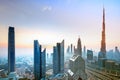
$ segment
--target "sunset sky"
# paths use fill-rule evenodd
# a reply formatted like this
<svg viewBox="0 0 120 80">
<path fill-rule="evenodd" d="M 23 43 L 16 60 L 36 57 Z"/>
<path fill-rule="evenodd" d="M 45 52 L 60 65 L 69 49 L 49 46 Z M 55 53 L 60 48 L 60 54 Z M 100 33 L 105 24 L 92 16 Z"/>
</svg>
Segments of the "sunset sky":
<svg viewBox="0 0 120 80">
<path fill-rule="evenodd" d="M 8 36 L 8 27 L 11 26 L 15 27 L 15 32 L 16 54 L 24 54 L 25 50 L 27 54 L 33 54 L 33 40 L 38 39 L 40 44 L 42 44 L 45 49 L 46 47 L 48 52 L 52 52 L 52 46 L 54 46 L 57 42 L 61 42 L 64 38 L 65 44 L 66 46 L 72 43 L 75 45 L 77 44 L 77 40 L 80 35 L 80 37 L 82 42 L 82 46 L 86 45 L 87 49 L 91 49 L 95 51 L 99 51 L 101 42 L 102 21 L 102 16 L 103 6 L 104 4 L 105 12 L 106 33 L 106 40 L 107 50 L 112 49 L 117 45 L 120 50 L 120 0 L 0 0 L 0 56 L 4 55 L 2 54 L 7 54 Z"/>
</svg>

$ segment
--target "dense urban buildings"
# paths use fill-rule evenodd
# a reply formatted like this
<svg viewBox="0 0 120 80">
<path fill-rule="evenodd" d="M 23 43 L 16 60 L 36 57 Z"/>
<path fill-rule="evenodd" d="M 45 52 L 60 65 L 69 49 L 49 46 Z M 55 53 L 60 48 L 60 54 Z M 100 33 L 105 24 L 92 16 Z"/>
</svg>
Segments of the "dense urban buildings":
<svg viewBox="0 0 120 80">
<path fill-rule="evenodd" d="M 5 59 L 0 56 L 0 80 L 119 80 L 120 78 L 120 52 L 117 46 L 116 46 L 114 50 L 111 50 L 107 52 L 106 47 L 106 42 L 105 23 L 105 10 L 103 7 L 103 13 L 102 11 L 103 16 L 102 28 L 102 35 L 100 51 L 97 55 L 94 49 L 92 52 L 92 48 L 91 46 L 91 50 L 89 50 L 86 48 L 90 47 L 87 42 L 85 43 L 84 44 L 83 50 L 82 52 L 82 47 L 81 40 L 82 39 L 78 38 L 77 45 L 77 47 L 74 46 L 74 43 L 69 45 L 66 52 L 64 52 L 65 48 L 64 40 L 61 42 L 53 46 L 53 44 L 49 44 L 49 42 L 43 45 L 43 46 L 48 48 L 48 46 L 52 47 L 53 52 L 47 53 L 46 55 L 46 48 L 44 49 L 42 49 L 42 45 L 41 44 L 40 45 L 38 40 L 34 40 L 34 44 L 32 49 L 30 47 L 30 49 L 34 51 L 29 51 L 34 55 L 26 56 L 24 55 L 15 57 L 15 38 L 17 38 L 19 36 L 15 37 L 15 32 L 14 27 L 12 27 L 10 26 L 8 30 L 8 58 L 5 58 Z M 51 8 L 45 7 L 43 11 L 41 12 L 48 13 L 45 11 L 49 10 L 53 10 L 52 6 Z M 23 53 L 27 54 L 26 53 L 26 47 L 23 51 Z M 88 35 L 86 39 L 90 39 Z M 18 49 L 18 42 L 16 48 Z M 44 39 L 40 37 L 40 39 L 44 40 Z M 92 41 L 95 40 L 92 38 L 91 37 Z M 67 43 L 69 43 L 70 40 L 69 39 Z M 66 36 L 65 34 L 65 39 L 67 39 Z M 93 45 L 95 43 L 94 42 L 91 44 Z M 22 52 L 17 52 L 17 53 L 18 54 Z M 42 37 L 46 37 L 45 35 Z M 42 44 L 44 42 L 43 40 Z M 76 25 L 76 20 L 75 23 Z M 53 30 L 56 31 L 58 30 Z M 81 31 L 80 34 L 82 33 Z M 71 39 L 71 34 L 70 37 Z M 28 43 L 31 44 L 33 43 Z"/>
<path fill-rule="evenodd" d="M 46 70 L 46 50 L 45 48 L 42 53 L 42 49 L 41 51 L 42 47 L 41 44 L 40 46 L 38 40 L 34 40 L 34 72 L 35 80 L 39 80 L 43 78 L 45 78 Z"/>
<path fill-rule="evenodd" d="M 120 62 L 120 52 L 117 46 L 116 45 L 115 49 L 112 49 L 108 51 L 106 55 L 107 59 L 111 59 L 116 61 L 119 62 Z"/>
<path fill-rule="evenodd" d="M 11 72 L 15 72 L 15 34 L 14 27 L 9 26 L 11 27 L 9 27 L 8 36 L 8 72 L 10 73 Z"/>
<path fill-rule="evenodd" d="M 81 53 L 82 55 L 82 50 L 81 41 L 79 37 L 77 45 L 77 49 L 75 49 L 74 55 L 70 58 L 69 63 L 68 76 L 68 80 L 86 80 L 87 79 L 87 75 L 85 71 L 85 60 L 83 59 Z"/>
</svg>

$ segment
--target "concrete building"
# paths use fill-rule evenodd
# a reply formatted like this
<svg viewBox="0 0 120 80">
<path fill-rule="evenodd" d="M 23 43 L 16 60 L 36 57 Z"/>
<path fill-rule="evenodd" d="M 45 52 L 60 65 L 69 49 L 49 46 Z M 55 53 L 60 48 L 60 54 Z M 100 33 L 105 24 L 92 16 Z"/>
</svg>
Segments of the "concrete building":
<svg viewBox="0 0 120 80">
<path fill-rule="evenodd" d="M 9 27 L 8 36 L 8 72 L 10 73 L 11 72 L 15 72 L 15 34 L 14 27 Z"/>
<path fill-rule="evenodd" d="M 115 62 L 115 67 L 114 68 L 120 72 L 120 62 Z"/>
<path fill-rule="evenodd" d="M 111 60 L 107 60 L 105 63 L 105 69 L 108 70 L 113 70 L 115 66 L 115 61 Z"/>
<path fill-rule="evenodd" d="M 61 43 L 57 43 L 56 46 L 53 47 L 53 74 L 55 75 L 59 73 L 63 73 L 64 71 L 64 39 Z"/>
<path fill-rule="evenodd" d="M 85 71 L 85 62 L 83 58 L 79 55 L 72 55 L 74 56 L 70 59 L 69 64 L 68 77 L 69 79 L 67 80 L 80 80 L 78 79 L 83 80 L 87 80 L 87 75 Z"/>
</svg>

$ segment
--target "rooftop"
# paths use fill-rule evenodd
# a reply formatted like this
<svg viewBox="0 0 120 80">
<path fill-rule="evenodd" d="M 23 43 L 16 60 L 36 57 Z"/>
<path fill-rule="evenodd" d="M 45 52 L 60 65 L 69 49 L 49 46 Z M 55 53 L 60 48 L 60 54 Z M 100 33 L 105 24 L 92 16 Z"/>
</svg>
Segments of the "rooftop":
<svg viewBox="0 0 120 80">
<path fill-rule="evenodd" d="M 78 55 L 73 55 L 70 59 L 70 60 L 74 61 L 80 56 Z"/>
<path fill-rule="evenodd" d="M 68 72 L 72 77 L 74 74 L 69 68 Z"/>
</svg>

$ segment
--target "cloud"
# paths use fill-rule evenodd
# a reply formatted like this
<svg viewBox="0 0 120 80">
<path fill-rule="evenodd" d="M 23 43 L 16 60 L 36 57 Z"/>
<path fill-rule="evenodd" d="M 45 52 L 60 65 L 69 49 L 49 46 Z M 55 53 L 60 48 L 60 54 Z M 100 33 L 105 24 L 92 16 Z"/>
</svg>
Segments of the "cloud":
<svg viewBox="0 0 120 80">
<path fill-rule="evenodd" d="M 42 12 L 49 11 L 53 10 L 52 9 L 52 7 L 50 6 L 46 6 L 42 7 Z"/>
</svg>

